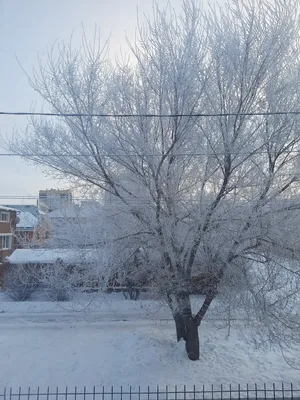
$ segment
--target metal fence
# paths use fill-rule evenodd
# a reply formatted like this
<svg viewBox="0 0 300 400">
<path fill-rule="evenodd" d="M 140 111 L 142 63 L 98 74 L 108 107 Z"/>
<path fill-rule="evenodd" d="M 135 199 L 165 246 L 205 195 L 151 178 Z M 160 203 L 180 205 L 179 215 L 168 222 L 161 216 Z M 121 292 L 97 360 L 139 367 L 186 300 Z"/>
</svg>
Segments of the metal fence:
<svg viewBox="0 0 300 400">
<path fill-rule="evenodd" d="M 248 399 L 252 400 L 280 400 L 300 400 L 300 376 L 299 378 L 299 385 L 295 388 L 293 384 L 285 385 L 265 384 L 261 385 L 253 384 L 242 385 L 198 386 L 176 386 L 172 387 L 166 386 L 148 387 L 137 387 L 125 386 L 116 388 L 114 387 L 104 387 L 95 386 L 91 388 L 84 387 L 82 388 L 70 388 L 48 387 L 45 391 L 38 387 L 34 389 L 29 387 L 28 389 L 20 388 L 16 389 L 12 388 L 4 388 L 0 396 L 0 400 L 214 400 L 218 399 L 225 400 Z"/>
</svg>

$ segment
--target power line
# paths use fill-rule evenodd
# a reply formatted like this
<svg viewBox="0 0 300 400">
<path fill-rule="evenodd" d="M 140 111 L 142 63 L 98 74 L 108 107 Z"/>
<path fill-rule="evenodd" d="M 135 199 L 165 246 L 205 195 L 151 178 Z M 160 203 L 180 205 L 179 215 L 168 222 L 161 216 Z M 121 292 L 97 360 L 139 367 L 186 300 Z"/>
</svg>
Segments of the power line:
<svg viewBox="0 0 300 400">
<path fill-rule="evenodd" d="M 33 112 L 14 112 L 0 111 L 0 115 L 13 116 L 36 116 L 59 117 L 88 117 L 111 118 L 137 118 L 141 117 L 148 118 L 178 118 L 183 117 L 187 118 L 196 117 L 218 117 L 241 116 L 257 116 L 292 115 L 300 115 L 300 109 L 295 111 L 254 112 L 245 112 L 211 113 L 192 113 L 170 114 L 150 113 L 138 114 L 140 113 L 133 114 L 105 113 L 75 113 Z"/>
<path fill-rule="evenodd" d="M 170 154 L 140 153 L 108 153 L 100 155 L 100 157 L 161 157 L 165 156 L 170 157 L 209 156 L 223 156 L 228 154 L 233 155 L 237 155 L 246 156 L 267 154 L 272 153 L 265 150 L 254 150 L 247 152 L 241 152 L 235 151 L 227 153 L 223 152 L 210 152 L 212 153 L 204 152 L 194 152 L 184 153 Z M 79 153 L 75 154 L 59 153 L 49 154 L 51 153 L 0 153 L 0 157 L 46 157 L 71 157 L 75 158 L 80 157 L 96 157 L 92 154 Z M 284 150 L 279 154 L 300 154 L 300 149 L 298 150 Z"/>
<path fill-rule="evenodd" d="M 22 203 L 16 204 L 12 204 L 13 201 L 21 200 L 23 201 L 32 201 L 39 200 L 38 196 L 37 198 L 18 197 L 6 199 L 2 199 L 0 196 L 0 200 L 7 200 L 0 202 L 0 209 L 1 205 L 5 207 L 17 208 L 18 206 L 29 205 Z M 127 199 L 126 201 L 127 205 L 136 206 L 142 206 L 146 204 L 150 204 L 155 205 L 155 201 L 148 199 Z M 122 207 L 126 204 L 114 199 L 103 202 L 99 201 L 95 204 L 90 205 L 90 207 L 105 206 L 109 207 L 112 206 L 118 206 Z M 96 202 L 95 200 L 89 199 L 74 198 L 73 201 L 78 202 L 84 203 L 86 201 L 91 201 Z M 76 203 L 70 204 L 62 203 L 58 205 L 65 210 L 69 206 L 76 206 Z M 199 199 L 192 199 L 187 201 L 183 201 L 183 203 L 195 204 L 199 204 Z M 209 202 L 202 201 L 202 204 L 211 204 L 210 200 Z M 250 189 L 255 186 L 253 186 L 246 187 Z M 36 205 L 36 201 L 35 203 L 31 203 L 31 205 Z M 299 202 L 299 197 L 297 197 L 297 198 Z"/>
<path fill-rule="evenodd" d="M 44 199 L 42 199 L 37 195 L 0 195 L 0 199 L 3 200 L 39 200 L 44 201 Z M 89 197 L 90 198 L 84 197 L 72 197 L 72 201 L 85 201 L 100 202 L 104 200 L 102 199 L 97 199 Z M 252 188 L 259 187 L 259 185 L 255 183 L 250 183 L 246 184 L 246 182 L 244 185 L 240 185 L 236 188 L 239 189 Z M 137 202 L 141 202 L 142 203 L 150 200 L 148 200 L 141 198 L 137 198 L 133 199 L 128 199 L 126 200 L 133 203 Z M 115 197 L 113 196 L 109 199 L 105 199 L 110 202 L 114 202 L 117 201 Z M 279 176 L 282 177 L 287 177 L 294 176 L 294 174 L 283 174 Z M 55 201 L 60 199 L 55 199 L 55 197 L 49 198 Z M 63 200 L 60 202 L 64 203 L 69 204 Z M 142 193 L 137 193 L 140 194 Z M 3 201 L 2 204 L 3 206 Z"/>
<path fill-rule="evenodd" d="M 0 199 L 39 199 L 41 198 L 37 195 L 0 195 Z M 90 198 L 78 197 L 72 197 L 72 202 L 73 200 L 92 201 L 102 201 L 99 199 Z M 51 198 L 54 202 L 55 201 L 60 199 L 57 199 L 53 196 L 52 198 L 50 194 L 50 200 Z M 62 201 L 60 202 L 64 203 L 68 204 L 69 203 L 62 199 Z M 43 198 L 42 200 L 44 200 Z"/>
<path fill-rule="evenodd" d="M 0 201 L 1 199 L 0 205 L 9 206 L 13 205 L 16 209 L 18 205 L 21 206 L 24 204 L 11 204 L 11 201 L 18 200 L 27 201 L 25 200 L 31 201 L 40 200 L 43 202 L 38 196 L 0 196 Z M 154 204 L 154 200 L 149 199 L 134 198 L 136 199 L 128 199 L 125 201 L 129 204 L 133 205 Z M 86 202 L 92 201 L 91 207 L 96 206 L 102 204 L 103 200 L 97 200 L 90 198 L 79 198 L 75 197 L 71 200 L 74 201 Z M 123 203 L 114 198 L 106 200 L 105 205 L 118 205 L 119 202 L 122 207 Z M 69 203 L 56 201 L 55 197 L 52 203 L 60 203 L 61 206 L 66 206 L 73 205 L 75 204 Z"/>
</svg>

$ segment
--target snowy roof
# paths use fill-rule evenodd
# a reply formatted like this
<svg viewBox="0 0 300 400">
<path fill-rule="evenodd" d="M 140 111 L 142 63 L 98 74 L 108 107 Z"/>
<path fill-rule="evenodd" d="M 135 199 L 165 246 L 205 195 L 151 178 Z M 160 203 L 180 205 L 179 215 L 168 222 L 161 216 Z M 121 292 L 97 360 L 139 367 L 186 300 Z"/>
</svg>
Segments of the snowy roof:
<svg viewBox="0 0 300 400">
<path fill-rule="evenodd" d="M 8 207 L 1 205 L 0 206 L 0 210 L 5 211 L 19 211 L 17 209 Z"/>
<path fill-rule="evenodd" d="M 74 204 L 59 208 L 47 214 L 47 217 L 52 218 L 72 218 L 89 217 L 93 217 L 98 214 L 102 210 L 102 206 L 101 203 L 94 201 L 85 201 L 81 203 L 81 206 L 75 205 Z"/>
<path fill-rule="evenodd" d="M 29 229 L 33 229 L 37 226 L 39 221 L 38 220 L 36 217 L 29 212 L 20 212 L 18 215 L 19 221 L 16 226 L 17 229 L 25 229 L 25 228 Z"/>
<path fill-rule="evenodd" d="M 47 216 L 47 217 L 52 218 L 74 218 L 78 217 L 78 209 L 76 206 L 72 205 L 66 207 L 60 208 L 48 213 Z"/>
<path fill-rule="evenodd" d="M 85 263 L 90 263 L 95 262 L 100 259 L 99 254 L 100 251 L 97 249 L 87 249 L 89 248 L 81 249 L 60 249 L 54 249 L 40 248 L 38 249 L 18 249 L 13 252 L 10 256 L 5 258 L 5 261 L 11 264 L 53 264 L 59 259 L 66 263 L 78 264 Z"/>
<path fill-rule="evenodd" d="M 17 210 L 17 211 L 28 212 L 30 213 L 37 218 L 38 218 L 43 215 L 45 215 L 45 213 L 35 205 L 31 204 L 26 204 L 12 205 L 8 204 L 4 206 L 8 207 Z"/>
</svg>

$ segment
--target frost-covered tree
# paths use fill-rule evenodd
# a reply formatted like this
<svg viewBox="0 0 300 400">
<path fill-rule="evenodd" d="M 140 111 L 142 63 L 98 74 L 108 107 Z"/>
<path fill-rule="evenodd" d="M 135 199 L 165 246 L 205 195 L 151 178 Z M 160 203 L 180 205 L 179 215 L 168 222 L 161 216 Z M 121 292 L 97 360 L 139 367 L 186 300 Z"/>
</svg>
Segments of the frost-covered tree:
<svg viewBox="0 0 300 400">
<path fill-rule="evenodd" d="M 88 247 L 102 244 L 104 240 L 105 232 L 102 222 L 102 207 L 100 203 L 93 201 L 85 201 L 80 205 L 76 204 L 60 208 L 53 211 L 44 216 L 44 221 L 49 227 L 50 234 L 48 239 L 46 245 L 50 247 L 59 247 L 57 248 L 77 246 L 78 248 L 83 247 Z"/>
<path fill-rule="evenodd" d="M 229 0 L 225 7 L 201 8 L 193 1 L 184 1 L 180 17 L 170 9 L 162 10 L 155 6 L 153 16 L 138 26 L 136 43 L 129 43 L 130 56 L 114 63 L 107 57 L 107 45 L 103 49 L 95 40 L 91 46 L 85 39 L 81 50 L 74 50 L 70 44 L 54 49 L 46 63 L 41 62 L 30 81 L 31 85 L 55 113 L 68 113 L 77 115 L 32 120 L 24 138 L 17 136 L 10 145 L 11 150 L 63 177 L 67 177 L 89 190 L 104 193 L 112 222 L 117 214 L 119 229 L 110 231 L 121 261 L 138 249 L 143 256 L 143 268 L 152 278 L 152 285 L 164 296 L 172 311 L 176 323 L 177 339 L 185 339 L 188 356 L 194 360 L 199 358 L 198 328 L 213 300 L 218 296 L 223 302 L 223 315 L 231 319 L 229 309 L 243 309 L 251 327 L 263 339 L 274 345 L 292 344 L 300 341 L 298 260 L 299 256 L 299 185 L 300 125 L 298 115 L 276 113 L 299 110 L 299 38 L 298 0 Z M 203 303 L 193 314 L 190 299 L 191 287 L 196 279 L 209 282 Z M 124 117 L 101 117 L 94 114 L 120 114 Z M 200 118 L 196 113 L 213 115 Z"/>
</svg>

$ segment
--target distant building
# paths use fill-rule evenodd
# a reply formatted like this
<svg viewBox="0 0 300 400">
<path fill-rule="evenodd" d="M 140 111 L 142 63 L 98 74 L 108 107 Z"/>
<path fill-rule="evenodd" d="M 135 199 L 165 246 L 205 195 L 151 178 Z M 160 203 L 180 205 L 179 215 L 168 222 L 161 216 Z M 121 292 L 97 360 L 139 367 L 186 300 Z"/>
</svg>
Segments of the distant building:
<svg viewBox="0 0 300 400">
<path fill-rule="evenodd" d="M 72 191 L 70 190 L 58 189 L 51 189 L 47 190 L 40 190 L 39 192 L 39 196 L 38 205 L 41 210 L 48 213 L 62 207 L 66 207 L 67 205 L 72 204 Z"/>
<path fill-rule="evenodd" d="M 15 232 L 16 244 L 16 248 L 21 248 L 33 242 L 35 238 L 35 232 L 38 226 L 39 222 L 38 218 L 35 217 L 35 216 L 28 212 L 24 212 L 20 211 L 17 216 L 17 222 Z"/>
<path fill-rule="evenodd" d="M 17 218 L 17 210 L 7 207 L 0 205 L 0 285 L 1 285 L 5 269 L 4 260 L 6 257 L 10 256 L 14 249 L 15 245 L 15 239 L 14 234 L 16 226 Z"/>
<path fill-rule="evenodd" d="M 17 211 L 16 227 L 14 231 L 15 239 L 14 243 L 16 248 L 38 246 L 44 243 L 49 236 L 49 226 L 47 222 L 43 217 L 47 214 L 41 210 L 35 205 L 23 205 L 6 205 L 4 206 L 13 209 Z"/>
</svg>

